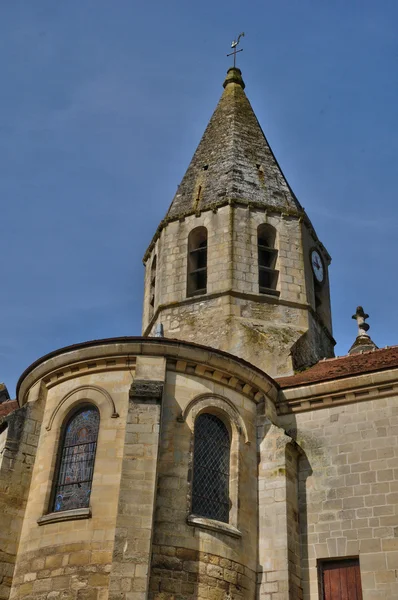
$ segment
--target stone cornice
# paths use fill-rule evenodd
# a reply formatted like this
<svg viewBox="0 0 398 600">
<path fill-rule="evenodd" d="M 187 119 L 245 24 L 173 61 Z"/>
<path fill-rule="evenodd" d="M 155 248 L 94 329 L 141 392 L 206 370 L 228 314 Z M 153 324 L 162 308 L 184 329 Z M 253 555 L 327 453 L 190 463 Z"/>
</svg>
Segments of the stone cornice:
<svg viewBox="0 0 398 600">
<path fill-rule="evenodd" d="M 295 388 L 280 390 L 277 405 L 277 413 L 281 415 L 315 410 L 348 404 L 388 397 L 398 395 L 398 369 L 391 369 L 339 379 L 330 380 L 326 382 L 300 386 Z"/>
<path fill-rule="evenodd" d="M 203 213 L 208 212 L 215 212 L 219 209 L 226 206 L 238 207 L 242 207 L 262 210 L 269 215 L 276 214 L 280 215 L 285 218 L 289 218 L 301 219 L 305 223 L 316 242 L 322 250 L 329 265 L 331 258 L 326 248 L 320 241 L 307 214 L 302 210 L 281 209 L 271 205 L 267 205 L 262 202 L 257 202 L 249 201 L 239 198 L 225 198 L 215 202 L 199 211 L 194 209 L 182 212 L 181 214 L 171 217 L 167 217 L 161 221 L 143 257 L 143 264 L 145 265 L 163 229 L 170 223 L 178 221 L 182 221 L 186 218 L 194 215 L 199 216 Z"/>
<path fill-rule="evenodd" d="M 232 297 L 259 303 L 262 304 L 276 304 L 301 309 L 307 310 L 317 322 L 334 346 L 336 342 L 330 332 L 323 324 L 318 315 L 308 303 L 300 303 L 282 299 L 278 296 L 267 294 L 262 294 L 244 293 L 229 289 L 214 293 L 188 297 L 178 301 L 158 305 L 151 320 L 143 333 L 144 336 L 149 336 L 153 326 L 156 322 L 161 311 L 170 308 L 174 308 L 186 305 L 189 305 L 218 298 L 219 297 L 228 295 Z"/>
<path fill-rule="evenodd" d="M 129 370 L 133 372 L 135 368 L 135 358 L 128 355 L 115 357 L 111 355 L 95 359 L 89 358 L 86 360 L 75 361 L 50 371 L 42 380 L 48 390 L 62 382 L 80 376 L 87 374 L 102 373 L 100 372 L 111 371 Z"/>
<path fill-rule="evenodd" d="M 194 361 L 178 360 L 171 359 L 167 361 L 167 369 L 173 371 L 187 374 L 210 380 L 237 391 L 257 403 L 263 402 L 269 394 L 255 384 L 242 377 L 236 376 L 235 372 L 232 374 L 225 370 L 214 368 L 210 365 Z"/>
<path fill-rule="evenodd" d="M 149 356 L 164 356 L 170 365 L 179 362 L 193 365 L 194 371 L 200 365 L 197 376 L 202 369 L 204 377 L 219 380 L 226 376 L 231 380 L 229 384 L 233 389 L 245 388 L 243 393 L 259 402 L 264 396 L 276 401 L 278 385 L 264 372 L 244 360 L 219 350 L 197 344 L 162 338 L 125 337 L 127 338 L 113 338 L 82 343 L 60 349 L 39 359 L 22 374 L 17 386 L 17 395 L 21 406 L 26 403 L 29 390 L 39 381 L 48 388 L 62 381 L 82 375 L 109 370 L 129 370 L 133 373 L 135 366 L 135 357 L 140 355 Z M 220 379 L 218 373 L 222 374 Z"/>
</svg>

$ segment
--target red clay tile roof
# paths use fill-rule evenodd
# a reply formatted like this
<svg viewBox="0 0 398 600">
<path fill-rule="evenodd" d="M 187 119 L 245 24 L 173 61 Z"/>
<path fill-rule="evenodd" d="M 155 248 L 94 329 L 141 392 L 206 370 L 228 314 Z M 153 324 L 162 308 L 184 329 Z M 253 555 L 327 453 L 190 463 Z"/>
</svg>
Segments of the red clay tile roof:
<svg viewBox="0 0 398 600">
<path fill-rule="evenodd" d="M 361 374 L 389 369 L 398 367 L 398 346 L 390 347 L 366 352 L 359 354 L 348 355 L 341 357 L 331 359 L 321 360 L 312 367 L 305 371 L 292 376 L 279 378 L 275 379 L 281 388 L 288 388 L 342 378 L 355 376 Z"/>
<path fill-rule="evenodd" d="M 18 408 L 18 404 L 17 400 L 9 400 L 1 403 L 0 404 L 0 418 L 4 417 Z"/>
</svg>

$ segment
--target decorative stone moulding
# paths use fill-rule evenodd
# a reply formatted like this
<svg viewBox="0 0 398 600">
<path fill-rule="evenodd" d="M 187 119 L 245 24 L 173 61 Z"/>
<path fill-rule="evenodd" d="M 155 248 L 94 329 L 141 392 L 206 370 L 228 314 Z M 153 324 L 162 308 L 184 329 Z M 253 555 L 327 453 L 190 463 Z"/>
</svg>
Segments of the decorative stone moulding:
<svg viewBox="0 0 398 600">
<path fill-rule="evenodd" d="M 331 262 L 331 257 L 325 246 L 321 243 L 304 209 L 300 210 L 283 210 L 273 206 L 267 206 L 260 202 L 250 201 L 246 201 L 243 199 L 228 198 L 212 204 L 201 209 L 201 213 L 211 211 L 214 213 L 225 206 L 239 206 L 246 207 L 250 209 L 258 209 L 263 210 L 270 215 L 280 215 L 284 218 L 298 218 L 299 222 L 304 222 L 308 228 L 316 243 L 319 243 L 327 258 L 328 264 Z M 150 244 L 145 253 L 143 259 L 143 264 L 145 265 L 163 229 L 170 223 L 176 221 L 182 222 L 188 217 L 196 214 L 195 210 L 185 211 L 179 215 L 172 218 L 166 218 L 162 220 L 157 229 Z"/>
<path fill-rule="evenodd" d="M 82 508 L 63 511 L 50 513 L 42 516 L 37 521 L 38 525 L 43 525 L 47 524 L 60 522 L 65 521 L 86 519 L 92 517 L 91 507 Z"/>
<path fill-rule="evenodd" d="M 241 198 L 224 198 L 200 209 L 202 213 L 211 211 L 216 212 L 221 208 L 228 206 L 240 206 L 248 208 L 265 210 L 263 209 L 267 209 L 270 215 L 274 214 L 301 219 L 305 221 L 308 227 L 310 226 L 310 222 L 304 210 L 295 210 L 283 209 L 270 205 L 266 205 L 262 202 L 248 201 Z M 164 228 L 170 223 L 176 221 L 181 221 L 190 216 L 196 215 L 198 213 L 193 209 L 187 210 L 173 217 L 167 217 L 161 221 L 144 255 L 143 260 L 144 266 L 150 255 L 156 242 Z M 317 241 L 318 239 L 314 231 Z M 327 252 L 329 259 L 331 258 Z"/>
<path fill-rule="evenodd" d="M 110 371 L 129 371 L 133 382 L 135 374 L 136 356 L 166 357 L 168 369 L 194 375 L 217 382 L 221 385 L 238 391 L 258 404 L 266 400 L 273 404 L 277 401 L 278 385 L 265 373 L 241 359 L 222 351 L 198 344 L 163 338 L 140 337 L 111 338 L 73 345 L 46 355 L 28 367 L 19 380 L 17 387 L 18 402 L 20 406 L 38 399 L 41 394 L 59 383 L 87 374 Z M 141 386 L 140 390 L 136 379 L 130 393 L 135 397 L 160 397 L 160 386 L 155 387 L 150 392 Z"/>
<path fill-rule="evenodd" d="M 111 418 L 117 418 L 119 417 L 113 400 L 110 394 L 104 389 L 98 386 L 90 385 L 84 385 L 76 388 L 65 395 L 57 405 L 51 415 L 45 430 L 50 431 L 55 418 L 63 406 L 74 399 L 77 401 L 86 400 L 89 402 L 93 400 L 97 406 L 101 406 L 102 402 L 109 406 Z"/>
<path fill-rule="evenodd" d="M 237 430 L 243 437 L 246 445 L 250 443 L 246 426 L 242 417 L 233 403 L 229 399 L 214 393 L 206 393 L 198 396 L 189 402 L 177 420 L 182 423 L 185 422 L 190 414 L 191 414 L 194 420 L 198 413 L 210 407 L 217 409 L 218 408 L 227 414 L 230 420 L 234 423 Z"/>
<path fill-rule="evenodd" d="M 126 356 L 124 357 L 113 357 L 75 362 L 63 368 L 56 369 L 42 379 L 47 388 L 50 389 L 55 385 L 66 380 L 80 376 L 86 373 L 95 373 L 107 371 L 133 369 L 136 361 L 135 357 Z"/>
<path fill-rule="evenodd" d="M 309 391 L 307 386 L 290 390 L 281 391 L 281 397 L 277 404 L 277 413 L 281 415 L 291 413 L 295 413 L 315 410 L 364 401 L 376 400 L 398 394 L 398 381 L 391 381 L 391 383 L 380 385 L 359 386 L 353 389 L 342 389 L 337 392 L 316 393 L 314 384 Z"/>
<path fill-rule="evenodd" d="M 224 372 L 212 368 L 208 365 L 180 360 L 169 360 L 166 367 L 170 370 L 182 373 L 191 374 L 215 381 L 239 392 L 258 403 L 266 398 L 262 391 L 241 379 Z"/>
<path fill-rule="evenodd" d="M 147 325 L 144 332 L 144 336 L 147 337 L 151 335 L 152 328 L 157 321 L 162 311 L 171 307 L 169 306 L 178 307 L 190 305 L 201 301 L 203 296 L 208 300 L 213 300 L 228 295 L 235 298 L 249 300 L 257 303 L 276 304 L 293 308 L 307 309 L 318 325 L 334 345 L 337 343 L 321 320 L 319 316 L 311 306 L 310 304 L 297 302 L 280 298 L 280 290 L 270 290 L 266 293 L 247 293 L 239 292 L 233 289 L 229 288 L 219 292 L 199 294 L 194 296 L 190 296 L 172 304 L 163 303 L 158 305 Z"/>
<path fill-rule="evenodd" d="M 187 424 L 192 434 L 188 460 L 187 522 L 199 526 L 236 535 L 239 515 L 239 494 L 240 470 L 241 444 L 250 444 L 247 430 L 244 420 L 235 405 L 226 398 L 220 395 L 211 393 L 203 393 L 192 399 L 178 418 L 178 422 Z M 230 460 L 229 491 L 230 507 L 228 524 L 221 521 L 206 518 L 191 514 L 192 506 L 194 458 L 194 431 L 197 418 L 202 412 L 210 413 L 218 417 L 228 429 L 230 438 Z"/>
<path fill-rule="evenodd" d="M 193 526 L 198 527 L 219 533 L 223 533 L 236 538 L 240 538 L 242 534 L 237 528 L 227 523 L 210 519 L 204 517 L 200 517 L 192 514 L 187 517 L 187 524 Z"/>
<path fill-rule="evenodd" d="M 163 391 L 164 381 L 134 380 L 130 388 L 129 394 L 130 400 L 133 400 L 135 402 L 148 402 L 146 403 L 160 402 L 162 397 Z"/>
</svg>

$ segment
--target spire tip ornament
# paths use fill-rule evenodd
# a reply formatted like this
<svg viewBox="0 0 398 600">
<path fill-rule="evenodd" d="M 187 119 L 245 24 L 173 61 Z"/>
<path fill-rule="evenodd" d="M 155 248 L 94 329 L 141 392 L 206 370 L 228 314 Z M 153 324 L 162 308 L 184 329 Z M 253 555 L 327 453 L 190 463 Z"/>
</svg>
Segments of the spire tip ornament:
<svg viewBox="0 0 398 600">
<path fill-rule="evenodd" d="M 367 331 L 369 330 L 370 327 L 371 326 L 364 321 L 369 318 L 369 315 L 365 313 L 363 308 L 362 306 L 358 306 L 356 310 L 356 312 L 352 317 L 352 319 L 356 320 L 358 325 L 358 335 L 367 335 Z"/>
<path fill-rule="evenodd" d="M 358 325 L 358 330 L 357 337 L 354 343 L 349 350 L 349 354 L 357 354 L 372 350 L 379 349 L 367 333 L 370 327 L 370 326 L 366 321 L 369 317 L 369 315 L 365 313 L 362 306 L 358 306 L 355 313 L 352 317 L 352 319 L 356 320 Z"/>
</svg>

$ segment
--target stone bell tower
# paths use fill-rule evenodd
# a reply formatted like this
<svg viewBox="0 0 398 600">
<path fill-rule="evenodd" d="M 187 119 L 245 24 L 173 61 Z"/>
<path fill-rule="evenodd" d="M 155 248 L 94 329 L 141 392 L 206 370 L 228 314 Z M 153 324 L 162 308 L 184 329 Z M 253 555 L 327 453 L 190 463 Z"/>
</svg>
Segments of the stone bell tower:
<svg viewBox="0 0 398 600">
<path fill-rule="evenodd" d="M 162 324 L 163 336 L 196 342 L 235 354 L 275 376 L 287 375 L 311 365 L 323 357 L 333 357 L 333 346 L 328 271 L 330 256 L 318 238 L 310 221 L 286 180 L 257 120 L 244 90 L 245 86 L 239 68 L 230 68 L 224 83 L 224 91 L 166 215 L 160 224 L 144 257 L 146 269 L 143 320 L 143 335 L 154 335 L 157 327 Z"/>
</svg>

